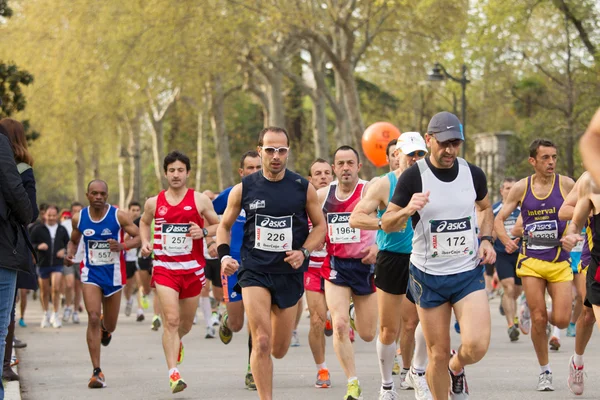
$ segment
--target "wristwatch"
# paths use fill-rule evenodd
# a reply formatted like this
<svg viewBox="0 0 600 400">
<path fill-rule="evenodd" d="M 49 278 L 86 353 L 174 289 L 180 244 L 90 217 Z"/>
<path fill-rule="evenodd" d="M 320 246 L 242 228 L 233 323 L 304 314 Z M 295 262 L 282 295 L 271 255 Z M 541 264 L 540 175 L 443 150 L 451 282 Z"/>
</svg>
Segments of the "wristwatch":
<svg viewBox="0 0 600 400">
<path fill-rule="evenodd" d="M 309 258 L 310 257 L 310 253 L 306 248 L 302 247 L 299 250 L 303 253 L 305 260 Z"/>
<path fill-rule="evenodd" d="M 494 244 L 494 240 L 492 236 L 482 236 L 481 239 L 481 241 L 487 240 L 488 241 L 492 244 Z"/>
<path fill-rule="evenodd" d="M 208 235 L 209 234 L 207 229 L 206 228 L 202 228 L 203 236 L 205 239 Z"/>
</svg>

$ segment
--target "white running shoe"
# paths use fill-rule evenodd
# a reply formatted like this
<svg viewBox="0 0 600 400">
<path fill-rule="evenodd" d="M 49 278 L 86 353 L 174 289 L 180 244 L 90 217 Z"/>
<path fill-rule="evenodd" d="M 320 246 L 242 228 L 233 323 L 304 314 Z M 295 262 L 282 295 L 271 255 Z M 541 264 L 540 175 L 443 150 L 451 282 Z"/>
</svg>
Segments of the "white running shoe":
<svg viewBox="0 0 600 400">
<path fill-rule="evenodd" d="M 524 335 L 528 335 L 530 331 L 531 327 L 531 322 L 530 311 L 526 301 L 524 301 L 520 308 L 519 315 L 519 327 L 521 331 Z"/>
<path fill-rule="evenodd" d="M 393 386 L 391 390 L 386 390 L 382 388 L 380 390 L 379 396 L 379 400 L 399 400 L 400 398 L 396 391 L 395 392 L 394 387 Z"/>
<path fill-rule="evenodd" d="M 216 337 L 216 331 L 214 327 L 210 326 L 206 327 L 206 333 L 205 338 L 207 339 L 211 339 Z"/>
<path fill-rule="evenodd" d="M 62 321 L 66 323 L 67 322 L 68 322 L 71 317 L 73 313 L 72 309 L 70 307 L 66 307 L 64 310 L 63 314 Z"/>
<path fill-rule="evenodd" d="M 62 326 L 62 322 L 60 317 L 59 319 L 58 313 L 54 313 L 52 319 L 53 320 L 52 324 L 53 328 L 61 328 Z"/>
<path fill-rule="evenodd" d="M 430 391 L 424 374 L 418 374 L 411 368 L 408 373 L 406 379 L 409 384 L 414 388 L 415 392 L 415 400 L 433 400 L 432 396 Z"/>
<path fill-rule="evenodd" d="M 72 316 L 72 320 L 74 324 L 79 324 L 80 322 L 80 320 L 79 315 L 77 311 L 75 311 Z"/>
<path fill-rule="evenodd" d="M 409 384 L 411 383 L 407 380 L 407 376 L 409 372 L 409 371 L 402 368 L 399 375 L 400 378 L 399 387 L 402 390 L 410 390 L 414 388 Z"/>
<path fill-rule="evenodd" d="M 40 326 L 42 328 L 47 328 L 51 326 L 49 314 L 45 313 L 42 319 Z"/>
<path fill-rule="evenodd" d="M 546 371 L 546 372 L 540 374 L 538 380 L 537 391 L 554 391 L 554 390 L 552 382 L 553 378 L 552 376 L 552 372 L 550 372 Z"/>
<path fill-rule="evenodd" d="M 133 297 L 126 301 L 125 311 L 124 309 L 125 316 L 129 317 L 131 315 L 133 304 Z"/>
<path fill-rule="evenodd" d="M 568 386 L 572 393 L 576 395 L 582 395 L 584 391 L 584 377 L 585 373 L 582 366 L 577 368 L 574 363 L 574 356 L 571 356 L 569 363 L 569 369 Z"/>
<path fill-rule="evenodd" d="M 219 316 L 218 313 L 214 312 L 213 312 L 211 316 L 211 322 L 212 326 L 219 326 L 220 324 Z"/>
<path fill-rule="evenodd" d="M 297 331 L 294 330 L 292 336 L 291 340 L 290 347 L 299 347 L 300 345 L 299 337 Z"/>
</svg>

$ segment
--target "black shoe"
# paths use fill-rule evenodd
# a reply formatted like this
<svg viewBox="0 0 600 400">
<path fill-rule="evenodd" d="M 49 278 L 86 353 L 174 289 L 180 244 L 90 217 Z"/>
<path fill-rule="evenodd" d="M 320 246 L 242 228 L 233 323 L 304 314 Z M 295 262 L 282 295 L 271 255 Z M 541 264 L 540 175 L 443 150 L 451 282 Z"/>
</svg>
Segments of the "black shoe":
<svg viewBox="0 0 600 400">
<path fill-rule="evenodd" d="M 12 381 L 18 381 L 19 379 L 19 375 L 14 372 L 10 366 L 5 364 L 3 368 L 2 378 L 3 380 Z"/>
<path fill-rule="evenodd" d="M 13 340 L 13 347 L 19 349 L 27 347 L 27 343 L 22 341 L 21 341 L 15 337 Z"/>
</svg>

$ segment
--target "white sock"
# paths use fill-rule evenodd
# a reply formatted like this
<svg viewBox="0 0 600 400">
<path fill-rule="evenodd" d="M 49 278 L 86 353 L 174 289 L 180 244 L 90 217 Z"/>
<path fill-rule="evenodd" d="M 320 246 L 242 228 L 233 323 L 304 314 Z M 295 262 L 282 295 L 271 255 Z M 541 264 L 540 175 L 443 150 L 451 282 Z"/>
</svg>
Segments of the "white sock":
<svg viewBox="0 0 600 400">
<path fill-rule="evenodd" d="M 317 369 L 318 371 L 322 369 L 328 369 L 326 363 L 324 362 L 321 364 L 316 364 Z"/>
<path fill-rule="evenodd" d="M 560 339 L 561 335 L 561 330 L 555 326 L 553 328 L 553 336 L 554 336 L 559 339 Z"/>
<path fill-rule="evenodd" d="M 169 377 L 175 372 L 179 372 L 178 369 L 179 368 L 173 368 L 169 370 Z"/>
<path fill-rule="evenodd" d="M 393 384 L 392 372 L 394 363 L 394 359 L 396 352 L 396 344 L 394 341 L 392 344 L 388 345 L 383 344 L 380 339 L 380 336 L 378 336 L 376 344 L 377 352 L 379 360 L 379 365 L 381 374 L 382 382 L 382 386 L 392 386 Z"/>
<path fill-rule="evenodd" d="M 541 373 L 545 373 L 547 370 L 550 374 L 552 372 L 549 363 L 548 365 L 540 366 Z"/>
<path fill-rule="evenodd" d="M 419 373 L 423 373 L 425 372 L 428 361 L 427 347 L 422 328 L 420 322 L 415 331 L 415 349 L 412 362 L 412 366 L 415 372 Z"/>
<path fill-rule="evenodd" d="M 575 353 L 574 352 L 574 356 L 573 361 L 576 367 L 583 367 L 584 365 L 583 355 L 579 355 Z"/>
<path fill-rule="evenodd" d="M 143 309 L 142 308 L 138 308 L 137 313 L 137 315 L 143 315 L 144 313 Z"/>
<path fill-rule="evenodd" d="M 358 381 L 356 382 L 359 383 L 358 378 L 355 376 L 348 378 L 348 383 L 350 383 L 354 381 Z"/>
<path fill-rule="evenodd" d="M 210 299 L 207 297 L 201 297 L 200 300 L 200 305 L 202 309 L 203 315 L 205 322 L 206 326 L 208 327 L 212 326 L 211 318 L 212 314 Z"/>
</svg>

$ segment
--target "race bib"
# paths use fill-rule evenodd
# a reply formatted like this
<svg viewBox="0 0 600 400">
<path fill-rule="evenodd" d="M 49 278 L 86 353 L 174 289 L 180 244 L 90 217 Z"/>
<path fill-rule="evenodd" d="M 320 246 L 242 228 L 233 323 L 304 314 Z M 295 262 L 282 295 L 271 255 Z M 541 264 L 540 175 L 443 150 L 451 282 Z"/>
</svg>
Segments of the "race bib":
<svg viewBox="0 0 600 400">
<path fill-rule="evenodd" d="M 119 252 L 112 252 L 110 249 L 110 245 L 108 241 L 89 240 L 87 243 L 88 245 L 88 261 L 90 266 L 94 266 L 115 264 L 119 263 L 120 256 Z"/>
<path fill-rule="evenodd" d="M 530 224 L 526 225 L 525 230 L 527 237 L 527 248 L 534 250 L 545 250 L 554 248 L 560 244 L 558 237 L 558 224 L 556 220 L 550 220 L 546 221 L 537 221 Z"/>
<path fill-rule="evenodd" d="M 161 229 L 162 230 L 163 250 L 164 250 L 170 253 L 175 253 L 186 254 L 191 253 L 193 246 L 193 242 L 192 238 L 189 234 L 191 224 L 171 224 L 163 223 Z"/>
<path fill-rule="evenodd" d="M 337 244 L 360 243 L 361 237 L 361 233 L 360 229 L 350 227 L 349 220 L 351 213 L 343 212 L 345 213 L 327 213 L 327 221 L 329 237 L 332 244 Z"/>
<path fill-rule="evenodd" d="M 292 228 L 292 216 L 276 217 L 258 214 L 256 214 L 255 229 L 255 243 L 254 248 L 271 252 L 284 252 L 292 250 L 293 233 Z"/>
<path fill-rule="evenodd" d="M 512 218 L 514 217 L 510 216 L 504 221 L 504 225 L 507 235 L 512 239 L 516 238 L 512 235 L 511 231 L 514 227 L 516 225 L 517 219 L 518 218 Z"/>
<path fill-rule="evenodd" d="M 450 220 L 430 220 L 430 251 L 432 257 L 447 258 L 460 257 L 473 254 L 475 249 L 474 238 L 474 234 L 471 223 L 471 218 L 467 217 L 462 219 Z"/>
<path fill-rule="evenodd" d="M 584 239 L 581 241 L 579 241 L 571 251 L 571 253 L 581 253 L 583 250 L 584 243 L 587 239 L 587 233 L 585 228 L 584 228 L 581 233 L 581 235 Z"/>
</svg>

